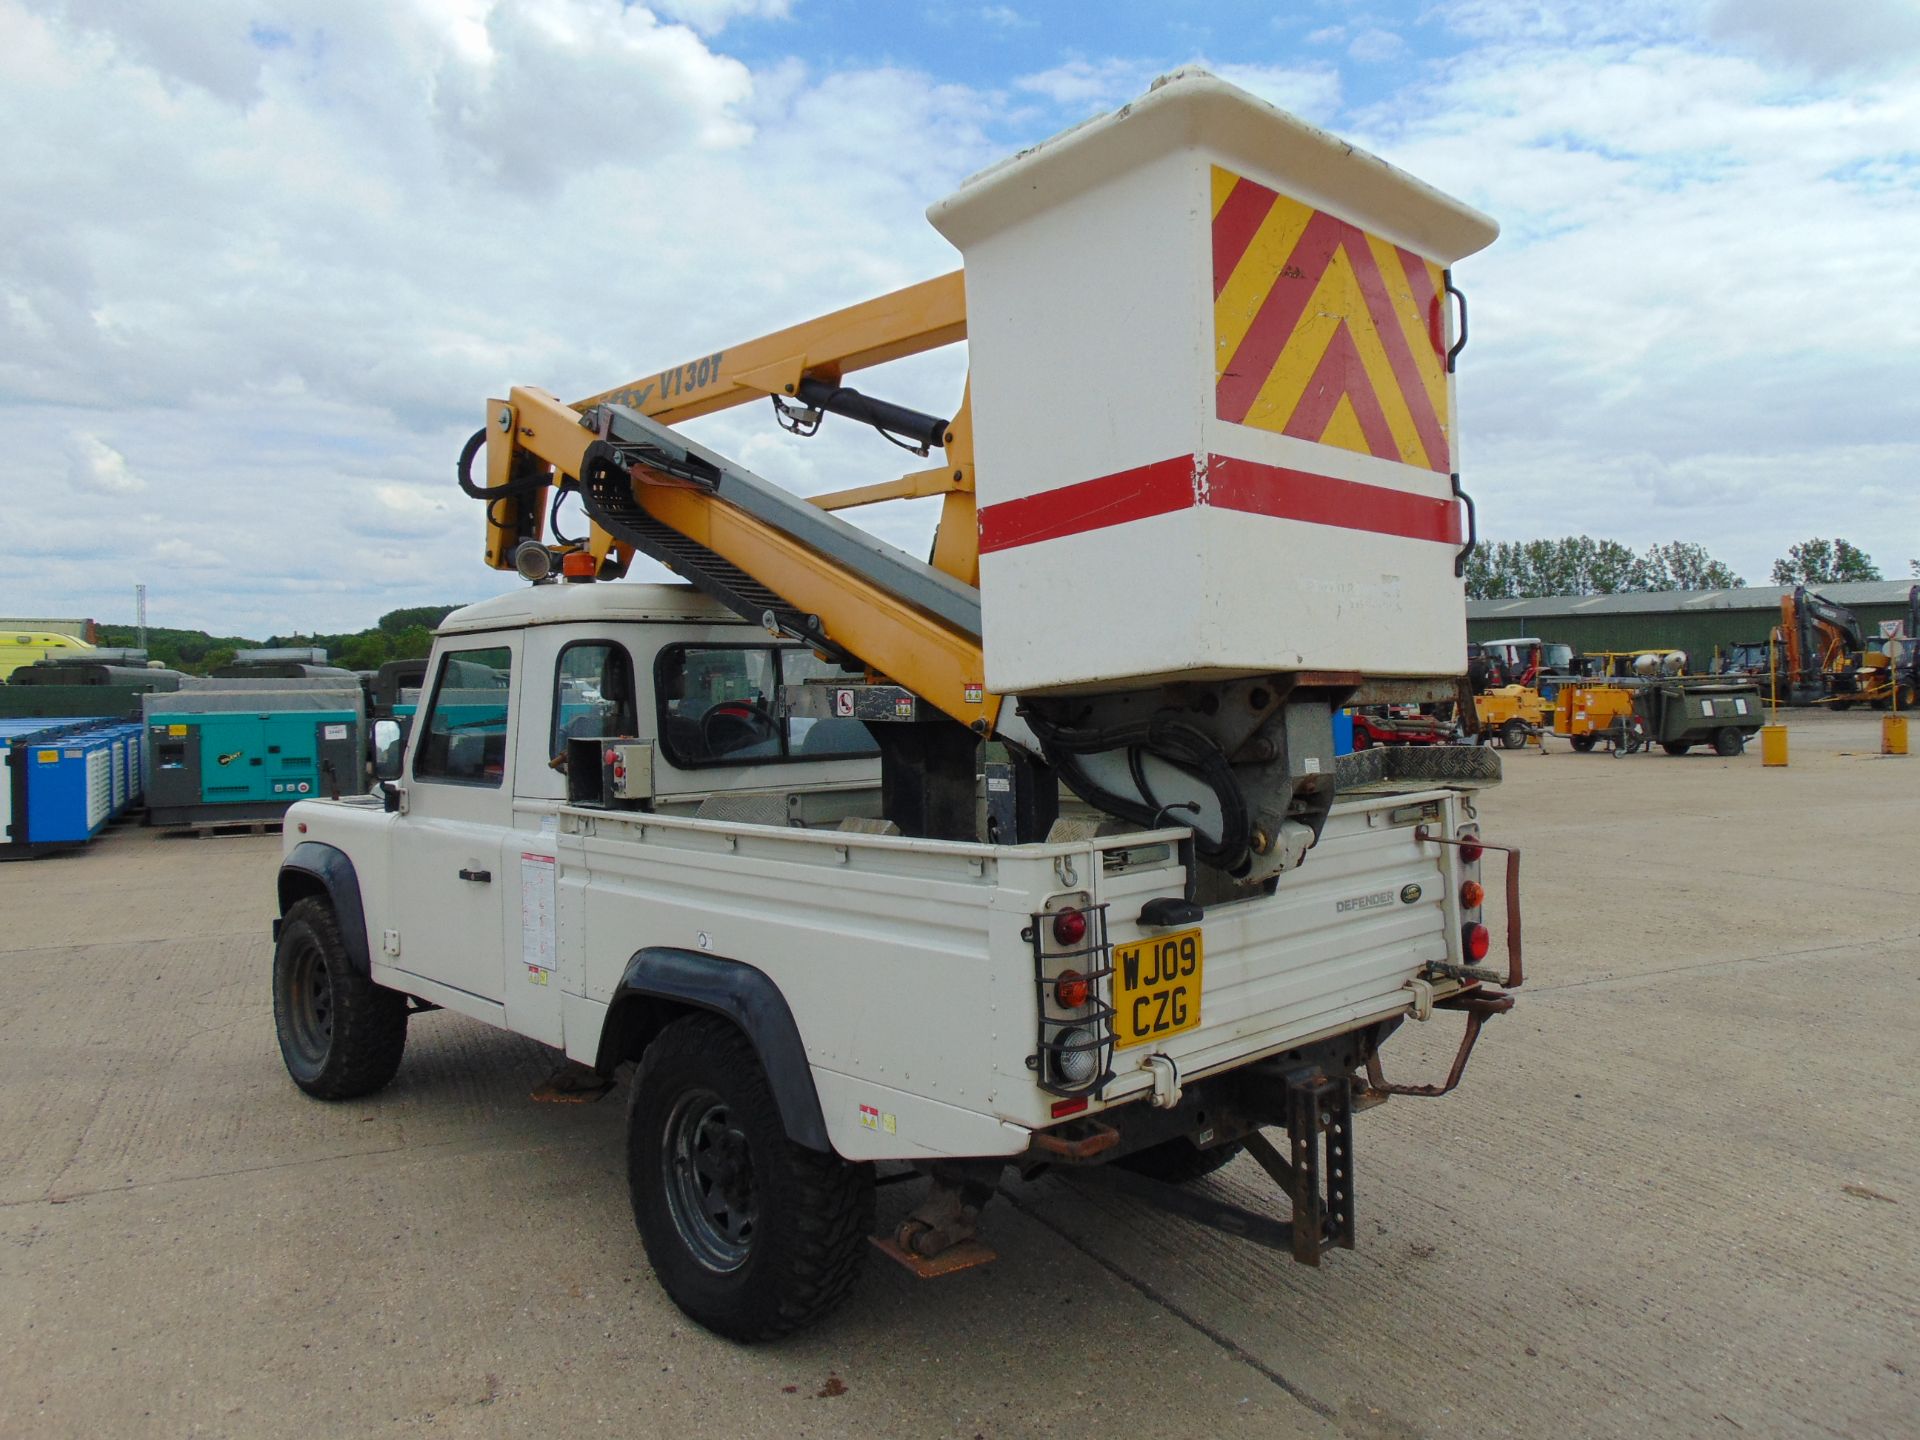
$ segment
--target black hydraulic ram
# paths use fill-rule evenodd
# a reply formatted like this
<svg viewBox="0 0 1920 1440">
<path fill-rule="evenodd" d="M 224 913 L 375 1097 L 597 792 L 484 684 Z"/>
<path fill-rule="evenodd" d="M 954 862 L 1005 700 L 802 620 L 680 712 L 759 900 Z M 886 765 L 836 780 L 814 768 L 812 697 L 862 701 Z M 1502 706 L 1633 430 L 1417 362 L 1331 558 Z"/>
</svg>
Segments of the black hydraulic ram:
<svg viewBox="0 0 1920 1440">
<path fill-rule="evenodd" d="M 916 447 L 930 448 L 943 445 L 951 421 L 863 394 L 856 390 L 815 378 L 803 378 L 795 393 L 798 400 L 812 409 L 869 425 L 890 435 L 912 441 Z"/>
</svg>

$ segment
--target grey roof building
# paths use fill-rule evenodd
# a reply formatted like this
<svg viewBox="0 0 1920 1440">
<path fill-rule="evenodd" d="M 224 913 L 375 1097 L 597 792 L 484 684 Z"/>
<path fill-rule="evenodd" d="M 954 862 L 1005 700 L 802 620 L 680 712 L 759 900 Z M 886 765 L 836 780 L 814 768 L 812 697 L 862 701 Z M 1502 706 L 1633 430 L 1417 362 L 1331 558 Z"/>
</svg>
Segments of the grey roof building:
<svg viewBox="0 0 1920 1440">
<path fill-rule="evenodd" d="M 1780 601 L 1793 587 L 1757 586 L 1733 589 L 1477 600 L 1467 602 L 1469 638 L 1476 641 L 1529 636 L 1571 645 L 1578 652 L 1675 648 L 1688 651 L 1696 668 L 1705 669 L 1716 649 L 1739 643 L 1765 643 L 1770 628 L 1780 621 Z M 1854 611 L 1869 639 L 1881 633 L 1882 622 L 1898 622 L 1906 615 L 1910 590 L 1919 582 L 1911 579 L 1813 586 L 1827 598 Z"/>
</svg>

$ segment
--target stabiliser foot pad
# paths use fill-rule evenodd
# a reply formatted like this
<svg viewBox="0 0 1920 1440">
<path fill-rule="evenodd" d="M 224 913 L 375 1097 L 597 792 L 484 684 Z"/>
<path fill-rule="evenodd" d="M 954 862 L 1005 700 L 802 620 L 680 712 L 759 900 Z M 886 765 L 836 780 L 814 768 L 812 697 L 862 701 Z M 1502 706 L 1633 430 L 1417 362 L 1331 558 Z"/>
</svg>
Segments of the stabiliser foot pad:
<svg viewBox="0 0 1920 1440">
<path fill-rule="evenodd" d="M 903 1248 L 891 1236 L 869 1236 L 869 1242 L 873 1247 L 921 1279 L 935 1279 L 986 1264 L 998 1258 L 997 1252 L 977 1239 L 963 1241 L 932 1257 L 922 1256 Z"/>
</svg>

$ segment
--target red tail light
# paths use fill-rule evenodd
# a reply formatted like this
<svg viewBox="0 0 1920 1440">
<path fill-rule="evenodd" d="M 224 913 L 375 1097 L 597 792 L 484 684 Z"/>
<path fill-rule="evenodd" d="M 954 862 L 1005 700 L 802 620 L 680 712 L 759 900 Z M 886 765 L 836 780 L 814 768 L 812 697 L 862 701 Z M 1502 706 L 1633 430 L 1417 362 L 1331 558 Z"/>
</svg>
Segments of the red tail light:
<svg viewBox="0 0 1920 1440">
<path fill-rule="evenodd" d="M 1088 922 L 1085 912 L 1078 910 L 1063 910 L 1054 915 L 1052 929 L 1055 940 L 1061 947 L 1076 947 L 1085 939 L 1088 929 Z"/>
<path fill-rule="evenodd" d="M 1083 1096 L 1077 1098 L 1058 1100 L 1052 1104 L 1050 1112 L 1052 1119 L 1083 1112 L 1088 1108 L 1089 1100 Z"/>
<path fill-rule="evenodd" d="M 1485 898 L 1484 887 L 1477 881 L 1468 880 L 1461 885 L 1461 905 L 1467 909 L 1478 909 L 1483 905 Z"/>
<path fill-rule="evenodd" d="M 1089 981 L 1079 972 L 1068 968 L 1055 980 L 1054 995 L 1057 1004 L 1066 1009 L 1077 1009 L 1087 1004 L 1090 992 Z"/>
<path fill-rule="evenodd" d="M 1463 837 L 1458 848 L 1460 860 L 1464 863 L 1470 864 L 1479 862 L 1485 852 L 1477 837 Z"/>
<path fill-rule="evenodd" d="M 1477 962 L 1487 957 L 1490 946 L 1490 933 L 1485 925 L 1475 922 L 1470 922 L 1463 926 L 1462 936 L 1464 947 L 1470 961 Z"/>
</svg>

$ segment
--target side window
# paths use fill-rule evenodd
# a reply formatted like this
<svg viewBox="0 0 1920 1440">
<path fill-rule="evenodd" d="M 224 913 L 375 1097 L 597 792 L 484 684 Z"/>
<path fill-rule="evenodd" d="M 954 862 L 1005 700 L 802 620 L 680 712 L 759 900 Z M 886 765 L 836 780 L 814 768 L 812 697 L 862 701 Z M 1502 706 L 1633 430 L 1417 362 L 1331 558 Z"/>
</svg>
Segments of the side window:
<svg viewBox="0 0 1920 1440">
<path fill-rule="evenodd" d="M 441 659 L 425 721 L 420 726 L 413 772 L 415 778 L 499 787 L 504 776 L 507 721 L 511 674 L 511 652 L 506 646 L 450 652 Z"/>
<path fill-rule="evenodd" d="M 781 717 L 781 686 L 845 673 L 800 647 L 738 646 L 671 646 L 663 649 L 656 663 L 660 737 L 666 757 L 677 767 L 850 757 L 877 754 L 877 748 L 865 726 L 854 720 Z"/>
<path fill-rule="evenodd" d="M 785 722 L 788 751 L 793 758 L 868 756 L 878 754 L 878 748 L 867 726 L 857 720 L 835 717 L 819 718 L 789 717 Z M 845 681 L 856 681 L 863 677 L 849 674 L 837 665 L 820 659 L 813 651 L 802 649 L 782 649 L 779 654 L 783 685 L 794 685 L 814 680 L 841 678 Z"/>
<path fill-rule="evenodd" d="M 563 648 L 556 669 L 555 691 L 548 756 L 555 759 L 564 757 L 568 739 L 635 735 L 637 728 L 632 666 L 627 650 L 616 642 L 576 642 Z"/>
<path fill-rule="evenodd" d="M 662 650 L 656 668 L 661 741 L 669 759 L 678 766 L 741 762 L 781 757 L 781 729 L 775 716 L 778 682 L 771 648 L 735 646 L 673 646 Z"/>
</svg>

